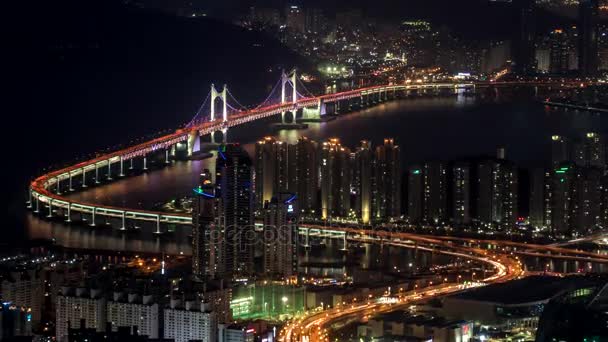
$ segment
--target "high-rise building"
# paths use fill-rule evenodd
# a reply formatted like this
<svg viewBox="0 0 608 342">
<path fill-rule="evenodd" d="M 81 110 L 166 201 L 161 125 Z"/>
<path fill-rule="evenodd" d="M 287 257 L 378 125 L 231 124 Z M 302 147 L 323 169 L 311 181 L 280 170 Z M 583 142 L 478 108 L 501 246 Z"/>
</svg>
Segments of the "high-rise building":
<svg viewBox="0 0 608 342">
<path fill-rule="evenodd" d="M 3 300 L 0 304 L 0 340 L 19 340 L 19 336 L 26 336 L 30 339 L 24 338 L 26 340 L 30 340 L 33 335 L 32 328 L 32 321 L 31 317 L 32 313 L 28 312 L 27 308 L 18 306 L 8 301 Z"/>
<path fill-rule="evenodd" d="M 423 217 L 423 199 L 424 195 L 423 191 L 424 185 L 424 178 L 422 169 L 416 166 L 411 168 L 408 173 L 408 198 L 407 196 L 408 206 L 407 210 L 409 222 L 412 224 L 417 224 L 421 222 Z"/>
<path fill-rule="evenodd" d="M 599 224 L 602 229 L 608 227 L 608 175 L 604 174 L 601 178 L 601 182 L 600 186 L 601 196 Z"/>
<path fill-rule="evenodd" d="M 369 224 L 371 220 L 373 190 L 375 183 L 373 179 L 373 168 L 375 164 L 372 149 L 371 142 L 364 140 L 355 152 L 353 176 L 353 185 L 355 197 L 355 210 L 362 223 Z"/>
<path fill-rule="evenodd" d="M 146 336 L 151 339 L 155 339 L 159 337 L 159 305 L 153 299 L 151 295 L 142 296 L 132 293 L 127 294 L 120 292 L 113 293 L 112 300 L 107 302 L 107 309 L 106 322 L 110 324 L 112 331 L 117 331 L 122 327 L 137 327 L 136 334 Z"/>
<path fill-rule="evenodd" d="M 255 7 L 251 6 L 250 9 L 249 20 L 253 23 L 265 25 L 275 26 L 279 26 L 281 23 L 281 16 L 279 10 L 275 8 L 265 8 Z"/>
<path fill-rule="evenodd" d="M 557 166 L 561 164 L 570 160 L 569 155 L 569 148 L 568 143 L 565 137 L 557 135 L 553 135 L 551 139 L 552 139 L 551 146 L 551 160 L 553 167 Z"/>
<path fill-rule="evenodd" d="M 537 168 L 530 171 L 530 193 L 529 216 L 529 220 L 531 225 L 536 228 L 546 228 L 548 224 L 546 217 L 547 201 L 551 191 L 548 191 L 547 185 L 550 179 L 550 173 L 545 171 L 543 168 Z"/>
<path fill-rule="evenodd" d="M 518 179 L 518 172 L 516 167 L 512 163 L 502 160 L 486 160 L 479 163 L 478 168 L 477 193 L 477 218 L 483 225 L 500 227 L 504 229 L 513 227 L 517 219 Z"/>
<path fill-rule="evenodd" d="M 206 303 L 201 303 L 197 301 L 187 301 L 182 304 L 181 300 L 176 299 L 172 299 L 169 306 L 163 310 L 163 320 L 164 332 L 163 337 L 166 339 L 172 339 L 176 342 L 186 342 L 194 340 L 208 342 L 215 342 L 217 339 L 217 333 L 218 325 L 215 313 L 209 310 Z"/>
<path fill-rule="evenodd" d="M 14 271 L 7 274 L 4 278 L 0 280 L 0 289 L 3 302 L 9 302 L 14 306 L 25 309 L 29 314 L 30 321 L 34 325 L 40 323 L 43 304 L 45 279 L 41 276 L 41 272 L 37 269 L 25 269 L 21 271 Z"/>
<path fill-rule="evenodd" d="M 576 175 L 576 168 L 571 163 L 564 163 L 554 168 L 551 174 L 550 189 L 550 199 L 548 213 L 550 219 L 551 231 L 554 236 L 562 236 L 571 234 L 571 229 L 570 225 L 572 210 L 572 196 L 573 186 Z"/>
<path fill-rule="evenodd" d="M 255 341 L 255 330 L 243 324 L 221 324 L 219 327 L 218 338 L 218 342 L 251 342 Z"/>
<path fill-rule="evenodd" d="M 376 148 L 376 164 L 374 177 L 376 182 L 375 198 L 373 201 L 373 213 L 376 218 L 392 218 L 401 216 L 401 172 L 400 149 L 391 137 L 390 139 L 384 139 L 384 144 Z"/>
<path fill-rule="evenodd" d="M 465 225 L 471 223 L 470 206 L 471 197 L 470 192 L 470 167 L 468 163 L 456 163 L 452 169 L 452 216 L 455 225 Z"/>
<path fill-rule="evenodd" d="M 349 10 L 338 12 L 336 15 L 336 24 L 340 27 L 345 30 L 352 30 L 356 28 L 361 26 L 363 19 L 363 14 L 361 9 L 349 9 Z"/>
<path fill-rule="evenodd" d="M 533 73 L 536 67 L 534 50 L 535 46 L 535 0 L 513 0 L 513 5 L 518 17 L 518 28 L 513 39 L 512 59 L 514 63 L 514 70 L 521 74 L 526 74 Z"/>
<path fill-rule="evenodd" d="M 592 167 L 605 168 L 606 164 L 606 155 L 605 142 L 603 138 L 599 133 L 589 132 L 582 141 L 576 144 L 574 148 L 574 161 L 577 166 L 586 167 Z"/>
<path fill-rule="evenodd" d="M 301 137 L 296 144 L 296 165 L 297 170 L 295 179 L 299 206 L 302 213 L 306 214 L 319 213 L 318 198 L 319 177 L 318 150 L 317 143 L 305 137 Z"/>
<path fill-rule="evenodd" d="M 218 322 L 220 323 L 233 322 L 232 312 L 230 305 L 231 299 L 232 301 L 233 288 L 222 280 L 218 280 L 216 281 L 208 281 L 204 283 L 199 283 L 198 286 L 202 285 L 202 289 L 197 292 L 197 299 L 201 302 L 206 304 L 206 310 L 209 310 L 215 313 Z"/>
<path fill-rule="evenodd" d="M 300 6 L 296 5 L 289 5 L 286 9 L 286 23 L 287 27 L 293 30 L 300 32 L 305 32 L 305 14 L 303 10 Z"/>
<path fill-rule="evenodd" d="M 320 163 L 322 219 L 327 219 L 334 217 L 343 217 L 348 215 L 350 210 L 350 185 L 351 175 L 350 150 L 342 146 L 337 138 L 333 138 L 328 141 L 323 143 L 321 150 Z"/>
<path fill-rule="evenodd" d="M 192 233 L 192 273 L 197 279 L 204 280 L 217 277 L 220 270 L 219 260 L 225 246 L 224 241 L 215 241 L 220 229 L 216 217 L 219 201 L 215 196 L 215 191 L 214 186 L 211 182 L 212 175 L 207 168 L 202 172 L 200 183 L 198 187 L 194 189 L 195 198 L 193 202 Z"/>
<path fill-rule="evenodd" d="M 600 224 L 601 206 L 601 172 L 599 168 L 590 167 L 588 168 L 577 168 L 575 174 L 575 178 L 573 182 L 572 197 L 572 203 L 571 226 L 572 231 L 579 235 L 585 235 L 589 233 Z"/>
<path fill-rule="evenodd" d="M 77 327 L 81 326 L 81 322 L 84 322 L 84 328 L 94 329 L 98 332 L 104 332 L 106 327 L 106 299 L 100 290 L 93 290 L 82 288 L 68 288 L 66 287 L 61 289 L 61 294 L 57 296 L 56 309 L 56 332 L 57 342 L 68 342 L 68 329 L 71 327 Z"/>
<path fill-rule="evenodd" d="M 290 193 L 277 193 L 271 200 L 265 204 L 264 213 L 264 271 L 266 275 L 280 277 L 283 279 L 293 279 L 297 274 L 297 252 L 298 230 L 298 220 L 297 195 Z"/>
<path fill-rule="evenodd" d="M 439 224 L 445 221 L 448 217 L 447 212 L 447 169 L 445 164 L 440 162 L 429 162 L 424 164 L 423 174 L 424 176 L 424 197 L 423 195 L 424 220 L 430 224 Z"/>
<path fill-rule="evenodd" d="M 252 197 L 252 167 L 250 158 L 241 146 L 237 144 L 227 144 L 219 146 L 216 166 L 216 195 L 219 199 L 217 221 L 221 234 L 220 240 L 225 242 L 223 254 L 219 260 L 222 278 L 232 278 L 238 276 L 249 276 L 253 274 L 254 245 L 255 233 L 253 225 Z"/>
<path fill-rule="evenodd" d="M 580 29 L 579 36 L 579 70 L 582 75 L 587 76 L 593 76 L 597 74 L 598 70 L 598 41 L 599 7 L 599 0 L 580 0 L 579 5 L 579 25 Z"/>
<path fill-rule="evenodd" d="M 547 73 L 549 72 L 550 68 L 551 52 L 550 48 L 542 48 L 540 49 L 536 49 L 535 56 L 536 56 L 537 70 L 538 72 Z"/>
<path fill-rule="evenodd" d="M 296 172 L 295 148 L 285 143 L 278 141 L 271 137 L 267 137 L 257 142 L 255 150 L 256 155 L 255 172 L 255 200 L 257 209 L 262 209 L 265 202 L 270 200 L 274 194 L 278 192 L 296 191 L 290 187 L 295 187 Z"/>
<path fill-rule="evenodd" d="M 552 74 L 561 74 L 565 73 L 569 71 L 569 52 L 570 48 L 568 36 L 564 30 L 560 29 L 555 29 L 550 34 L 550 51 L 549 72 Z"/>
<path fill-rule="evenodd" d="M 308 32 L 317 34 L 325 31 L 327 23 L 322 9 L 318 8 L 307 8 L 306 11 L 305 26 L 305 30 Z"/>
</svg>

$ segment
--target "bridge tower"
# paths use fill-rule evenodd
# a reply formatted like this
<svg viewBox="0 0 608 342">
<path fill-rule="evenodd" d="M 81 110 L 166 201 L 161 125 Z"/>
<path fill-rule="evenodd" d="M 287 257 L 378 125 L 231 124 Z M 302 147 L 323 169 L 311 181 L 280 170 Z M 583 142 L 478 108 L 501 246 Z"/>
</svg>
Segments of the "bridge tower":
<svg viewBox="0 0 608 342">
<path fill-rule="evenodd" d="M 227 87 L 228 86 L 224 85 L 222 91 L 218 92 L 213 84 L 211 84 L 211 94 L 210 101 L 211 99 L 210 107 L 211 105 L 210 118 L 211 121 L 215 121 L 215 100 L 219 97 L 222 101 L 223 108 L 222 109 L 222 117 L 224 122 L 227 121 Z"/>
<path fill-rule="evenodd" d="M 297 101 L 297 72 L 295 68 L 288 74 L 282 71 L 281 82 L 281 104 L 287 103 L 286 98 L 286 84 L 290 83 L 292 87 L 292 99 L 291 101 L 294 105 Z M 292 124 L 296 124 L 296 110 L 292 113 L 293 115 Z M 282 120 L 282 124 L 286 124 L 285 119 L 285 113 L 287 112 L 282 112 L 281 115 Z"/>
<path fill-rule="evenodd" d="M 215 122 L 215 100 L 219 97 L 222 101 L 222 121 L 226 123 L 228 119 L 227 108 L 227 95 L 228 91 L 227 89 L 227 85 L 224 85 L 222 91 L 218 92 L 213 83 L 211 86 L 211 95 L 210 97 L 211 101 L 210 105 L 211 107 L 210 120 Z M 227 141 L 226 136 L 227 138 L 227 128 L 222 128 L 222 138 L 223 142 Z M 215 132 L 210 132 L 211 139 L 211 143 L 215 143 Z"/>
</svg>

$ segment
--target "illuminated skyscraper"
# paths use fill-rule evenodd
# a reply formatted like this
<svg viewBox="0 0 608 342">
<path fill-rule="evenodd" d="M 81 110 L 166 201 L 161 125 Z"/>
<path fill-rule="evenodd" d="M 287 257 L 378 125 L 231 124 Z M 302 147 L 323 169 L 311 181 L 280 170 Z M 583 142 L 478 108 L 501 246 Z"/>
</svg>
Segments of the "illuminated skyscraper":
<svg viewBox="0 0 608 342">
<path fill-rule="evenodd" d="M 324 15 L 323 10 L 319 8 L 307 8 L 306 13 L 305 28 L 307 32 L 314 33 L 320 33 L 325 31 L 327 24 L 327 20 Z"/>
<path fill-rule="evenodd" d="M 279 277 L 286 279 L 295 277 L 297 273 L 297 252 L 298 230 L 298 218 L 297 195 L 289 193 L 279 193 L 271 199 L 271 201 L 265 204 L 264 213 L 264 271 L 266 275 Z"/>
<path fill-rule="evenodd" d="M 399 217 L 401 214 L 401 171 L 400 150 L 398 145 L 395 145 L 394 139 L 384 139 L 384 144 L 376 148 L 376 161 L 375 174 L 376 186 L 373 213 L 378 218 L 388 218 Z"/>
<path fill-rule="evenodd" d="M 530 193 L 529 216 L 529 220 L 531 225 L 536 228 L 543 228 L 548 227 L 550 220 L 547 220 L 547 211 L 549 202 L 550 190 L 548 186 L 551 174 L 541 167 L 530 171 Z"/>
<path fill-rule="evenodd" d="M 304 11 L 300 6 L 294 5 L 289 5 L 286 9 L 286 23 L 287 27 L 296 31 L 300 32 L 304 32 L 306 20 Z"/>
<path fill-rule="evenodd" d="M 477 192 L 477 218 L 482 224 L 500 227 L 504 229 L 513 228 L 517 218 L 518 194 L 518 170 L 512 163 L 502 160 L 487 160 L 479 163 L 478 167 Z"/>
<path fill-rule="evenodd" d="M 228 144 L 219 146 L 216 167 L 216 196 L 220 199 L 220 203 L 218 212 L 219 224 L 226 245 L 225 252 L 220 261 L 224 268 L 222 277 L 229 278 L 240 276 L 250 276 L 254 271 L 253 265 L 255 232 L 253 227 L 252 202 L 253 198 L 251 182 L 252 176 L 251 159 L 239 144 Z"/>
<path fill-rule="evenodd" d="M 424 178 L 423 173 L 421 168 L 416 166 L 411 168 L 408 173 L 408 198 L 407 196 L 408 205 L 407 212 L 410 224 L 416 224 L 421 223 L 423 215 L 423 196 Z"/>
<path fill-rule="evenodd" d="M 605 151 L 605 142 L 603 138 L 599 133 L 591 132 L 586 134 L 582 142 L 576 143 L 574 150 L 574 160 L 577 166 L 586 167 L 594 167 L 603 168 L 606 166 Z"/>
<path fill-rule="evenodd" d="M 438 224 L 447 218 L 447 177 L 446 164 L 439 162 L 429 162 L 424 165 L 423 171 L 424 179 L 424 195 L 423 197 L 424 219 L 427 223 L 434 224 Z"/>
<path fill-rule="evenodd" d="M 350 189 L 351 173 L 350 150 L 342 146 L 337 138 L 333 138 L 328 141 L 323 143 L 321 150 L 320 162 L 321 194 L 322 218 L 327 219 L 334 217 L 343 217 L 347 216 L 350 210 Z"/>
<path fill-rule="evenodd" d="M 568 163 L 564 163 L 559 166 L 555 167 L 552 172 L 550 184 L 550 208 L 549 206 L 551 230 L 554 236 L 560 236 L 571 234 L 570 220 L 572 209 L 572 196 L 573 186 L 576 174 L 574 165 Z"/>
<path fill-rule="evenodd" d="M 216 233 L 217 226 L 216 221 L 216 216 L 218 201 L 215 195 L 214 185 L 211 182 L 211 174 L 206 168 L 201 175 L 201 181 L 199 187 L 194 189 L 195 196 L 193 204 L 192 229 L 192 272 L 195 277 L 201 280 L 209 278 L 215 278 L 218 271 L 216 262 L 222 248 L 224 247 L 221 241 L 211 241 L 211 237 Z"/>
<path fill-rule="evenodd" d="M 535 0 L 513 0 L 514 9 L 517 13 L 518 23 L 517 22 L 518 28 L 513 38 L 512 58 L 514 63 L 514 70 L 519 73 L 524 74 L 528 74 L 534 72 L 536 67 L 535 58 L 535 17 Z"/>
<path fill-rule="evenodd" d="M 598 33 L 599 11 L 599 0 L 580 0 L 579 5 L 579 25 L 580 29 L 579 36 L 579 70 L 582 75 L 587 76 L 593 76 L 597 74 L 598 70 Z"/>
<path fill-rule="evenodd" d="M 551 32 L 550 37 L 550 49 L 549 72 L 552 74 L 561 74 L 565 73 L 569 71 L 569 53 L 570 49 L 569 42 L 567 34 L 564 30 L 560 29 L 556 29 Z"/>
<path fill-rule="evenodd" d="M 303 137 L 298 140 L 296 147 L 296 166 L 297 170 L 295 179 L 299 206 L 302 213 L 309 214 L 313 212 L 319 213 L 318 197 L 319 177 L 318 150 L 317 143 L 305 137 Z"/>
<path fill-rule="evenodd" d="M 470 192 L 470 167 L 468 163 L 456 163 L 452 169 L 452 215 L 455 225 L 465 225 L 471 223 L 470 206 L 471 197 Z"/>
<path fill-rule="evenodd" d="M 286 191 L 296 189 L 290 189 L 290 180 L 295 181 L 296 177 L 295 172 L 295 161 L 289 159 L 295 159 L 295 155 L 289 151 L 291 146 L 283 142 L 277 141 L 271 137 L 267 137 L 257 142 L 255 150 L 256 157 L 255 170 L 255 201 L 257 210 L 263 208 L 264 203 L 272 198 L 273 194 L 277 192 Z"/>
<path fill-rule="evenodd" d="M 601 178 L 601 182 L 600 186 L 601 192 L 601 198 L 599 223 L 600 227 L 605 229 L 608 225 L 608 175 L 604 174 Z"/>
<path fill-rule="evenodd" d="M 370 223 L 371 217 L 372 198 L 373 194 L 372 191 L 374 183 L 372 178 L 373 174 L 372 169 L 374 164 L 371 142 L 363 140 L 365 141 L 361 141 L 361 146 L 357 148 L 355 155 L 353 175 L 353 186 L 355 197 L 355 210 L 362 223 L 366 224 Z"/>
<path fill-rule="evenodd" d="M 567 140 L 562 136 L 557 135 L 553 135 L 551 139 L 552 139 L 551 146 L 551 162 L 554 167 L 560 165 L 561 163 L 569 161 L 569 148 Z"/>
<path fill-rule="evenodd" d="M 590 167 L 588 168 L 577 168 L 575 174 L 575 178 L 573 182 L 572 195 L 572 202 L 571 227 L 572 231 L 580 235 L 586 235 L 592 232 L 594 228 L 600 224 L 601 204 L 601 172 L 599 168 Z"/>
</svg>

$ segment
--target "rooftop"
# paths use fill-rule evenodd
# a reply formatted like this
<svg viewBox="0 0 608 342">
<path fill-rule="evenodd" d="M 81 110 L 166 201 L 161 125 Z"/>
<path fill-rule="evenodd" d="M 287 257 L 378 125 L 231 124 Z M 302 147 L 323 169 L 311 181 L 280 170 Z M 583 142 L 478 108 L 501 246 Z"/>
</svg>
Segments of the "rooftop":
<svg viewBox="0 0 608 342">
<path fill-rule="evenodd" d="M 513 305 L 536 302 L 546 301 L 567 290 L 596 283 L 593 279 L 586 277 L 578 276 L 564 277 L 566 278 L 546 276 L 531 276 L 525 278 L 503 283 L 494 284 L 475 289 L 448 297 L 453 298 L 475 301 L 491 302 L 506 305 Z"/>
</svg>

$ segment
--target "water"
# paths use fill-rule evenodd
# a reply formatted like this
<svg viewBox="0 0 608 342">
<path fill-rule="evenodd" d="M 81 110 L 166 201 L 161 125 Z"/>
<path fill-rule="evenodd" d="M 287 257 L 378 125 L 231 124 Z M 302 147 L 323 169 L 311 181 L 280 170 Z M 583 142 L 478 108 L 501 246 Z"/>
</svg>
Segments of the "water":
<svg viewBox="0 0 608 342">
<path fill-rule="evenodd" d="M 271 126 L 272 118 L 235 128 L 228 132 L 229 140 L 241 142 L 249 153 L 253 153 L 255 141 L 266 135 L 273 135 L 284 141 L 294 142 L 303 135 L 319 142 L 334 136 L 340 138 L 343 145 L 353 148 L 363 139 L 371 140 L 373 144 L 380 144 L 385 137 L 393 137 L 400 146 L 404 167 L 428 160 L 450 160 L 471 156 L 494 155 L 497 146 L 506 146 L 507 157 L 525 168 L 546 165 L 550 158 L 550 135 L 557 134 L 573 137 L 580 137 L 587 131 L 606 132 L 608 128 L 606 121 L 598 114 L 560 109 L 550 109 L 531 101 L 511 102 L 507 103 L 483 102 L 471 97 L 450 97 L 446 98 L 421 98 L 396 101 L 352 113 L 326 123 L 311 123 L 306 130 L 288 130 L 274 131 Z M 83 192 L 72 194 L 72 198 L 84 201 L 135 208 L 152 208 L 171 199 L 188 195 L 197 183 L 200 172 L 203 168 L 213 168 L 213 158 L 201 161 L 175 162 L 171 167 L 124 179 Z M 93 228 L 86 226 L 67 226 L 61 222 L 50 222 L 27 214 L 23 219 L 28 238 L 54 239 L 57 243 L 68 247 L 136 251 L 146 252 L 189 253 L 190 243 L 188 239 L 189 229 L 181 226 L 173 235 L 161 238 L 156 237 L 146 228 L 139 234 L 124 235 L 107 228 Z"/>
</svg>

